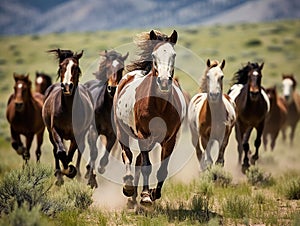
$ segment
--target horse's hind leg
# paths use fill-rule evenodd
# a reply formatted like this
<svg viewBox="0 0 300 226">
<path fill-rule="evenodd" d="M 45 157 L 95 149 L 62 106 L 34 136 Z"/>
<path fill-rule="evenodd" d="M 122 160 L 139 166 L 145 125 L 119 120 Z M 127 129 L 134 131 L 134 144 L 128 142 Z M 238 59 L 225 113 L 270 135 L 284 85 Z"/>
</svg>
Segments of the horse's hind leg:
<svg viewBox="0 0 300 226">
<path fill-rule="evenodd" d="M 199 137 L 197 132 L 192 132 L 192 143 L 196 151 L 196 155 L 200 165 L 200 169 L 202 172 L 201 165 L 202 155 L 202 151 L 200 147 Z"/>
<path fill-rule="evenodd" d="M 116 136 L 114 132 L 113 133 L 107 134 L 106 137 L 107 142 L 106 143 L 106 149 L 104 153 L 104 156 L 101 158 L 99 168 L 98 166 L 98 171 L 101 175 L 102 174 L 105 172 L 105 166 L 107 166 L 108 162 L 108 160 L 111 150 L 112 149 L 114 145 L 116 140 Z"/>
<path fill-rule="evenodd" d="M 262 123 L 261 123 L 257 129 L 257 134 L 254 145 L 255 145 L 255 153 L 251 158 L 251 164 L 253 164 L 253 166 L 258 159 L 259 157 L 259 148 L 261 144 L 261 138 L 264 126 L 264 122 Z"/>
<path fill-rule="evenodd" d="M 271 135 L 271 150 L 273 151 L 275 146 L 277 137 L 278 137 L 279 131 L 277 131 Z"/>
<path fill-rule="evenodd" d="M 240 127 L 240 123 L 236 122 L 235 127 L 235 132 L 236 140 L 238 144 L 237 148 L 238 150 L 238 162 L 240 165 L 242 161 L 243 147 L 242 134 L 243 134 Z"/>
</svg>

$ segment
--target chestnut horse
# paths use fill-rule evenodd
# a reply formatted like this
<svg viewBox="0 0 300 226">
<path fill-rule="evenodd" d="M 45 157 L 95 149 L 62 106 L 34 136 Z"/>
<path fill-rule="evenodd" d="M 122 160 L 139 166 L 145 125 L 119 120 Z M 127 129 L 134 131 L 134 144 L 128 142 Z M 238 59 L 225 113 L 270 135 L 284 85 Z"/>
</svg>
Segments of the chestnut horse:
<svg viewBox="0 0 300 226">
<path fill-rule="evenodd" d="M 243 151 L 244 149 L 244 158 L 242 166 L 242 171 L 244 172 L 250 167 L 248 154 L 250 149 L 249 144 L 249 140 L 251 133 L 254 127 L 256 129 L 257 133 L 254 145 L 255 145 L 255 153 L 250 159 L 252 164 L 255 164 L 255 162 L 259 157 L 259 148 L 261 144 L 261 137 L 263 132 L 265 119 L 270 109 L 270 104 L 269 99 L 261 84 L 262 76 L 262 71 L 264 63 L 260 65 L 257 63 L 249 63 L 241 69 L 237 71 L 233 79 L 235 84 L 230 88 L 229 92 L 229 96 L 234 100 L 236 104 L 237 114 L 237 120 L 235 125 L 236 139 L 238 143 L 238 160 L 239 164 L 241 163 Z"/>
<path fill-rule="evenodd" d="M 197 157 L 199 161 L 201 170 L 204 170 L 215 161 L 223 166 L 224 164 L 224 154 L 233 127 L 236 120 L 235 104 L 227 94 L 223 94 L 223 78 L 224 76 L 223 69 L 225 65 L 225 59 L 220 64 L 217 60 L 211 62 L 208 58 L 207 63 L 207 67 L 202 78 L 202 82 L 200 88 L 200 92 L 193 97 L 188 108 L 188 118 L 192 139 L 192 143 L 196 151 Z M 214 161 L 212 157 L 213 153 L 216 156 Z"/>
<path fill-rule="evenodd" d="M 300 94 L 296 91 L 297 83 L 297 82 L 293 74 L 285 74 L 282 76 L 283 94 L 288 113 L 286 122 L 282 130 L 283 140 L 286 140 L 286 130 L 289 126 L 291 128 L 290 133 L 289 140 L 290 138 L 290 144 L 292 145 L 297 124 L 300 118 Z"/>
<path fill-rule="evenodd" d="M 18 74 L 14 73 L 14 78 L 15 82 L 14 89 L 14 93 L 9 98 L 7 107 L 6 114 L 7 119 L 10 124 L 11 140 L 11 144 L 14 149 L 18 154 L 23 156 L 26 164 L 30 157 L 30 149 L 35 133 L 37 137 L 36 157 L 37 163 L 40 159 L 41 153 L 41 146 L 43 142 L 43 136 L 45 127 L 43 121 L 42 117 L 43 95 L 36 93 L 32 93 L 31 88 L 31 82 L 28 75 Z M 20 135 L 24 135 L 26 138 L 26 148 L 22 143 Z"/>
<path fill-rule="evenodd" d="M 44 95 L 48 87 L 52 85 L 52 80 L 50 76 L 44 73 L 36 72 L 35 85 L 35 92 L 38 92 Z"/>
<path fill-rule="evenodd" d="M 101 52 L 99 55 L 105 59 L 100 63 L 99 70 L 95 73 L 96 79 L 89 81 L 84 84 L 89 90 L 93 97 L 94 105 L 94 109 L 96 128 L 91 127 L 89 133 L 89 137 L 96 136 L 92 139 L 88 140 L 97 140 L 98 136 L 104 135 L 106 139 L 105 152 L 103 157 L 101 158 L 99 167 L 98 168 L 98 172 L 102 174 L 105 172 L 105 167 L 108 163 L 108 158 L 111 150 L 116 140 L 116 135 L 112 123 L 112 114 L 113 98 L 118 84 L 123 75 L 124 63 L 128 56 L 128 53 L 124 56 L 114 50 Z M 90 152 L 90 162 L 87 166 L 87 175 L 95 166 L 95 161 L 97 157 L 97 153 Z M 97 144 L 93 142 L 94 143 L 88 143 L 92 146 Z M 89 150 L 95 150 L 98 148 L 94 147 Z M 97 184 L 90 186 L 97 187 Z"/>
<path fill-rule="evenodd" d="M 283 126 L 286 121 L 287 117 L 287 109 L 285 105 L 284 100 L 280 97 L 278 95 L 277 91 L 276 86 L 265 89 L 270 101 L 270 110 L 266 118 L 263 133 L 263 141 L 265 150 L 267 150 L 268 136 L 269 134 L 270 136 L 271 142 L 270 144 L 271 150 L 275 150 L 274 149 L 278 135 Z"/>
<path fill-rule="evenodd" d="M 175 59 L 176 54 L 174 47 L 177 40 L 177 33 L 175 30 L 170 37 L 154 30 L 149 33 L 143 33 L 138 36 L 137 43 L 141 50 L 140 58 L 126 67 L 130 72 L 125 75 L 120 82 L 115 95 L 114 102 L 115 119 L 117 131 L 117 138 L 121 144 L 123 161 L 126 167 L 126 174 L 123 179 L 125 184 L 123 188 L 124 195 L 128 196 L 133 196 L 132 202 L 136 205 L 137 191 L 140 174 L 142 172 L 143 180 L 143 186 L 140 201 L 142 205 L 151 205 L 153 201 L 161 197 L 161 190 L 164 182 L 168 174 L 168 163 L 176 142 L 176 137 L 186 112 L 186 103 L 182 92 L 177 82 L 173 79 Z M 157 173 L 157 186 L 153 189 L 149 189 L 149 177 L 152 171 L 152 167 L 149 156 L 149 153 L 157 142 L 162 146 L 160 167 Z M 131 166 L 133 155 L 130 149 L 129 142 L 130 137 L 137 139 L 140 151 L 136 159 L 135 176 L 133 179 L 131 170 Z"/>
<path fill-rule="evenodd" d="M 88 130 L 93 120 L 93 104 L 91 95 L 87 89 L 83 85 L 79 84 L 79 79 L 81 72 L 79 65 L 79 59 L 83 56 L 83 51 L 78 54 L 68 50 L 55 49 L 48 52 L 54 52 L 59 60 L 58 78 L 60 78 L 60 83 L 56 83 L 49 87 L 47 91 L 43 108 L 43 116 L 44 122 L 48 130 L 50 140 L 53 146 L 53 152 L 55 159 L 55 174 L 57 178 L 56 185 L 61 185 L 63 182 L 63 174 L 70 178 L 73 178 L 79 170 L 81 153 L 79 152 L 84 150 L 84 140 Z M 72 164 L 68 165 L 72 160 L 74 153 L 78 148 L 78 160 L 75 168 Z M 70 140 L 70 144 L 68 154 L 64 145 L 63 140 Z M 62 171 L 60 168 L 60 160 L 63 166 Z M 92 180 L 93 175 L 90 175 Z"/>
</svg>

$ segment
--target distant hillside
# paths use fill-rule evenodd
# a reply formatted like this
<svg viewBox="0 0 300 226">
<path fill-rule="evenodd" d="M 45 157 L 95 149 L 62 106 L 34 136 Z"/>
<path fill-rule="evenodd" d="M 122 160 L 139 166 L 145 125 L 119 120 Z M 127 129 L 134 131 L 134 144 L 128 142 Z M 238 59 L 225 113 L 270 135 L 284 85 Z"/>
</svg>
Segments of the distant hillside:
<svg viewBox="0 0 300 226">
<path fill-rule="evenodd" d="M 44 33 L 60 32 L 83 31 L 108 30 L 124 28 L 152 28 L 189 25 L 216 23 L 234 23 L 244 21 L 252 22 L 291 18 L 300 18 L 300 2 L 297 0 L 290 0 L 286 1 L 278 0 L 254 0 L 250 1 L 244 0 L 177 0 L 173 1 L 169 0 L 108 0 L 70 0 L 66 1 L 60 0 L 49 1 L 31 0 L 26 1 L 20 0 L 1 0 L 0 5 L 0 34 L 5 35 L 9 34 Z"/>
</svg>

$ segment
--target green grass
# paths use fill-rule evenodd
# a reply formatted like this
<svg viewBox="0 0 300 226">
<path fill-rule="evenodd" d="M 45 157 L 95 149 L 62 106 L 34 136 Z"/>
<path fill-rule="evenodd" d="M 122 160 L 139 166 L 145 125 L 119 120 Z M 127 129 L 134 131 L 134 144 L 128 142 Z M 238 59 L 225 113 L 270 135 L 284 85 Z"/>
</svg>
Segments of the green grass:
<svg viewBox="0 0 300 226">
<path fill-rule="evenodd" d="M 161 199 L 157 201 L 152 209 L 142 209 L 136 212 L 127 209 L 117 210 L 100 209 L 96 206 L 88 207 L 92 202 L 89 198 L 92 191 L 87 192 L 85 182 L 69 181 L 61 188 L 51 187 L 48 199 L 43 200 L 52 204 L 52 218 L 46 216 L 38 206 L 28 210 L 25 205 L 16 208 L 9 214 L 1 214 L 0 225 L 12 225 L 20 219 L 28 225 L 169 225 L 227 225 L 250 224 L 283 225 L 298 225 L 300 221 L 299 180 L 300 176 L 299 171 L 290 173 L 290 166 L 296 167 L 300 159 L 299 151 L 279 142 L 277 149 L 271 153 L 262 151 L 258 163 L 258 171 L 253 171 L 248 182 L 245 175 L 244 180 L 234 181 L 232 175 L 221 168 L 213 168 L 188 183 L 169 179 L 164 185 Z M 299 77 L 296 73 L 300 70 L 299 58 L 300 46 L 300 20 L 254 24 L 220 25 L 204 27 L 181 27 L 175 28 L 179 35 L 178 42 L 175 47 L 177 52 L 176 63 L 176 73 L 183 88 L 193 95 L 198 89 L 198 84 L 202 75 L 207 58 L 221 60 L 226 59 L 224 83 L 225 93 L 229 87 L 232 76 L 241 66 L 249 61 L 265 62 L 262 81 L 265 86 L 277 85 L 281 84 L 281 73 L 294 73 Z M 99 51 L 115 48 L 125 54 L 130 49 L 130 60 L 135 56 L 131 43 L 134 35 L 144 30 L 132 30 L 107 31 L 41 35 L 32 35 L 0 37 L 1 50 L 0 55 L 0 76 L 1 80 L 0 89 L 1 94 L 0 103 L 0 174 L 1 182 L 6 181 L 6 176 L 9 171 L 22 169 L 23 161 L 10 146 L 9 126 L 6 120 L 5 113 L 6 102 L 13 89 L 13 72 L 20 72 L 29 73 L 32 81 L 36 71 L 41 71 L 51 74 L 54 81 L 56 77 L 57 63 L 53 55 L 46 52 L 53 48 L 71 49 L 75 51 L 85 50 L 80 65 L 83 73 L 82 82 L 93 78 L 92 73 L 98 68 Z M 52 149 L 48 139 L 48 135 L 45 131 L 45 141 L 42 148 L 41 164 L 51 167 L 54 163 Z M 269 172 L 274 182 L 264 186 L 258 186 L 261 181 L 268 181 Z M 299 128 L 296 132 L 295 146 L 299 148 Z M 174 28 L 166 28 L 161 30 L 169 35 Z M 30 163 L 35 164 L 35 157 L 33 153 Z M 51 178 L 49 184 L 54 179 L 51 171 Z M 237 150 L 229 150 L 225 152 L 233 152 Z M 68 207 L 62 210 L 62 206 Z"/>
</svg>

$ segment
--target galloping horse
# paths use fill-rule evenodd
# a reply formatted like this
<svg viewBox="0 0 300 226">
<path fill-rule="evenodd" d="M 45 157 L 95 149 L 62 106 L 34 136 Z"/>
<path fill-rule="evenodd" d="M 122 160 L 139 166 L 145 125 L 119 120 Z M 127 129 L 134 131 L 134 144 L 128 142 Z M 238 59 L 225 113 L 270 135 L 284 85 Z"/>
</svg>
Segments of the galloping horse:
<svg viewBox="0 0 300 226">
<path fill-rule="evenodd" d="M 256 150 L 255 153 L 250 160 L 253 165 L 259 157 L 259 148 L 261 144 L 261 137 L 263 132 L 265 119 L 270 109 L 270 104 L 269 99 L 261 84 L 262 75 L 262 71 L 264 63 L 260 65 L 257 63 L 249 63 L 241 69 L 237 71 L 233 79 L 235 84 L 230 88 L 229 92 L 229 96 L 234 100 L 236 104 L 237 114 L 237 119 L 235 127 L 236 137 L 238 144 L 238 160 L 241 164 L 243 149 L 244 151 L 244 158 L 242 166 L 242 171 L 244 172 L 250 167 L 248 154 L 250 149 L 248 141 L 252 131 L 254 127 L 257 131 L 257 135 L 255 141 L 255 146 Z"/>
<path fill-rule="evenodd" d="M 200 92 L 193 97 L 188 108 L 188 119 L 192 137 L 192 143 L 196 150 L 197 156 L 202 170 L 206 169 L 208 164 L 210 165 L 214 162 L 211 156 L 212 152 L 216 152 L 217 163 L 224 165 L 224 153 L 233 127 L 236 120 L 235 104 L 228 95 L 223 94 L 223 69 L 225 65 L 225 59 L 220 64 L 217 60 L 211 62 L 208 58 L 207 63 L 207 67 L 202 78 L 202 82 L 200 86 Z M 202 155 L 204 151 L 205 157 Z M 200 144 L 200 139 L 201 141 L 201 147 Z"/>
<path fill-rule="evenodd" d="M 93 104 L 91 95 L 87 89 L 83 85 L 79 84 L 79 79 L 81 72 L 79 65 L 79 59 L 83 56 L 83 51 L 78 54 L 68 50 L 55 49 L 48 52 L 54 52 L 59 60 L 58 78 L 60 78 L 60 83 L 56 83 L 49 87 L 47 91 L 43 108 L 43 116 L 44 122 L 48 130 L 50 140 L 53 146 L 53 152 L 55 159 L 55 174 L 57 178 L 56 185 L 61 185 L 63 182 L 63 175 L 73 178 L 79 170 L 81 153 L 79 152 L 84 150 L 84 139 L 93 120 Z M 73 165 L 69 164 L 71 162 L 76 149 L 79 149 L 78 156 L 78 160 L 75 168 Z M 70 140 L 70 144 L 68 153 L 66 153 L 66 149 L 62 140 Z M 61 171 L 59 160 L 60 160 L 63 166 Z"/>
<path fill-rule="evenodd" d="M 149 33 L 142 33 L 137 40 L 138 47 L 142 50 L 139 59 L 126 67 L 130 72 L 125 75 L 120 82 L 114 100 L 115 119 L 117 130 L 117 136 L 122 148 L 122 155 L 123 161 L 126 167 L 126 174 L 123 179 L 125 184 L 123 188 L 123 194 L 129 197 L 133 196 L 133 203 L 136 204 L 137 190 L 140 174 L 141 171 L 143 178 L 143 189 L 141 195 L 141 205 L 151 205 L 153 201 L 161 197 L 161 190 L 168 173 L 168 163 L 176 142 L 176 136 L 186 112 L 186 104 L 182 93 L 177 82 L 173 79 L 175 59 L 176 54 L 174 47 L 177 40 L 177 33 L 175 30 L 170 37 L 154 30 Z M 149 177 L 152 170 L 152 166 L 149 157 L 149 153 L 158 142 L 162 147 L 161 154 L 161 164 L 157 174 L 157 186 L 153 189 L 149 189 Z M 137 139 L 140 151 L 136 159 L 135 176 L 134 179 L 131 172 L 131 166 L 133 155 L 129 146 L 129 137 Z"/>
<path fill-rule="evenodd" d="M 265 150 L 267 149 L 268 137 L 269 134 L 271 139 L 271 145 L 270 143 L 271 150 L 273 150 L 275 146 L 277 137 L 285 122 L 286 122 L 287 116 L 287 109 L 285 105 L 284 100 L 280 97 L 279 97 L 277 93 L 276 86 L 265 89 L 270 101 L 270 110 L 266 118 L 263 133 L 263 141 Z"/>
<path fill-rule="evenodd" d="M 286 122 L 282 130 L 283 140 L 286 140 L 286 128 L 289 127 L 291 128 L 290 137 L 289 135 L 291 146 L 293 143 L 293 141 L 296 127 L 298 122 L 300 118 L 300 94 L 296 92 L 297 82 L 293 74 L 284 74 L 282 77 L 283 93 L 285 101 L 285 104 L 287 108 L 288 113 Z"/>
<path fill-rule="evenodd" d="M 35 152 L 37 163 L 40 159 L 41 153 L 41 146 L 43 142 L 43 136 L 45 127 L 43 121 L 42 117 L 43 95 L 36 93 L 31 93 L 31 82 L 28 75 L 18 74 L 14 73 L 14 78 L 15 82 L 14 89 L 14 93 L 9 98 L 7 107 L 6 114 L 7 119 L 10 124 L 11 140 L 11 144 L 14 149 L 20 155 L 22 155 L 26 163 L 30 157 L 30 149 L 35 133 L 37 136 L 37 147 Z M 24 135 L 26 138 L 26 147 L 24 147 L 21 140 L 20 135 Z"/>
<path fill-rule="evenodd" d="M 44 73 L 36 72 L 35 85 L 35 92 L 36 92 L 40 93 L 44 95 L 48 87 L 52 85 L 52 80 L 50 76 Z"/>
<path fill-rule="evenodd" d="M 96 135 L 95 133 L 95 128 L 91 127 L 89 132 L 89 136 L 95 136 L 97 137 L 89 140 L 97 140 L 98 135 L 104 135 L 106 138 L 105 152 L 103 156 L 100 161 L 100 165 L 98 168 L 99 173 L 103 174 L 105 171 L 105 167 L 108 163 L 108 158 L 111 150 L 116 140 L 116 135 L 112 123 L 112 114 L 113 98 L 118 84 L 123 75 L 124 63 L 128 56 L 128 53 L 124 56 L 114 50 L 110 51 L 105 51 L 99 54 L 105 59 L 100 63 L 98 72 L 94 73 L 97 79 L 89 81 L 84 84 L 89 90 L 93 97 L 94 105 L 94 109 L 96 128 Z M 92 153 L 91 151 L 90 162 L 87 166 L 87 174 L 94 168 L 96 157 L 97 159 L 97 153 Z M 97 144 L 95 143 L 90 143 L 90 146 Z M 94 147 L 90 150 L 95 150 L 98 148 Z M 97 184 L 90 186 L 97 187 Z"/>
</svg>

